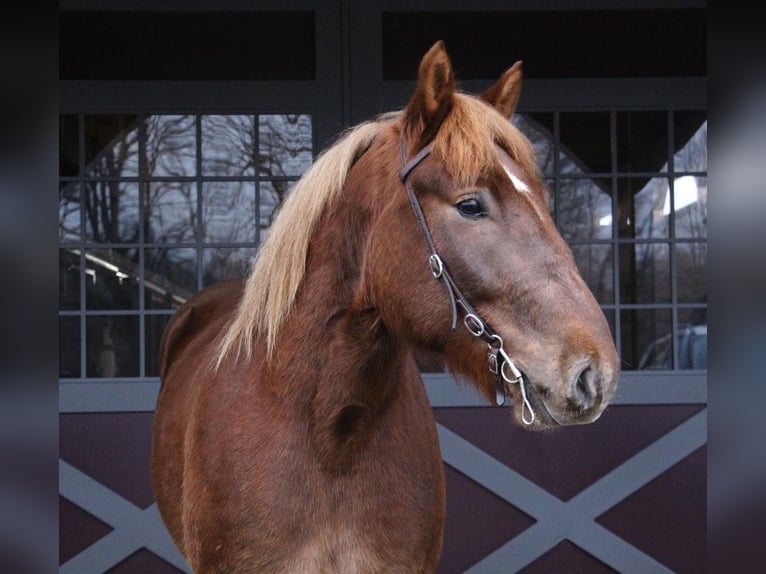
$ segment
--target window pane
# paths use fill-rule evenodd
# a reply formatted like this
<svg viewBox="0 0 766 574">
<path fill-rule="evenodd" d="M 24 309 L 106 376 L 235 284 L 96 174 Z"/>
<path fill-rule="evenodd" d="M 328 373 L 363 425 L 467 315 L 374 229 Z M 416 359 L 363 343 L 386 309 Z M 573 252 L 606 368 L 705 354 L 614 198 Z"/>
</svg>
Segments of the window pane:
<svg viewBox="0 0 766 574">
<path fill-rule="evenodd" d="M 209 248 L 203 250 L 203 282 L 204 286 L 208 286 L 218 281 L 235 278 L 246 277 L 250 269 L 251 260 L 255 253 L 255 248 Z"/>
<path fill-rule="evenodd" d="M 559 170 L 561 174 L 611 173 L 611 146 L 610 113 L 606 112 L 560 113 L 560 137 Z"/>
<path fill-rule="evenodd" d="M 197 173 L 196 164 L 196 116 L 160 115 L 146 118 L 146 148 L 145 152 L 146 172 L 149 176 L 164 177 L 174 177 L 193 176 Z"/>
<path fill-rule="evenodd" d="M 288 182 L 280 181 L 278 182 L 261 182 L 259 185 L 259 223 L 260 227 L 259 234 L 260 241 L 264 240 L 273 222 L 279 207 L 284 200 L 289 188 Z"/>
<path fill-rule="evenodd" d="M 59 334 L 59 377 L 66 378 L 79 378 L 81 375 L 80 352 L 81 341 L 80 328 L 80 316 L 75 317 L 65 316 L 59 318 L 58 324 Z"/>
<path fill-rule="evenodd" d="M 204 182 L 203 187 L 202 207 L 203 211 L 203 241 L 209 243 L 231 243 L 256 242 L 255 182 Z"/>
<path fill-rule="evenodd" d="M 87 250 L 85 254 L 86 274 L 86 305 L 89 310 L 125 310 L 138 308 L 138 248 L 128 249 L 111 249 Z"/>
<path fill-rule="evenodd" d="M 674 180 L 673 185 L 673 196 L 674 202 L 673 207 L 675 218 L 675 233 L 678 238 L 707 238 L 707 178 L 686 175 Z M 669 214 L 670 211 L 669 200 L 666 209 Z"/>
<path fill-rule="evenodd" d="M 670 301 L 670 275 L 669 248 L 668 244 L 642 243 L 620 245 L 619 257 L 620 265 L 621 299 L 622 303 L 641 304 L 665 303 Z"/>
<path fill-rule="evenodd" d="M 196 250 L 192 248 L 146 248 L 144 252 L 145 278 L 145 308 L 150 309 L 176 309 L 193 294 L 197 291 L 197 257 Z"/>
<path fill-rule="evenodd" d="M 256 136 L 254 115 L 212 115 L 201 117 L 201 125 L 202 174 L 206 176 L 255 176 L 255 153 L 254 144 Z"/>
<path fill-rule="evenodd" d="M 86 182 L 84 189 L 84 204 L 86 223 L 86 239 L 92 242 L 103 243 L 124 243 L 137 242 L 139 237 L 140 219 L 138 195 L 138 183 L 114 181 Z"/>
<path fill-rule="evenodd" d="M 145 376 L 151 377 L 155 377 L 159 376 L 159 358 L 160 344 L 163 333 L 172 315 L 150 315 L 145 318 Z"/>
<path fill-rule="evenodd" d="M 87 320 L 87 376 L 99 378 L 124 377 L 132 377 L 139 376 L 139 316 L 88 316 Z"/>
<path fill-rule="evenodd" d="M 707 312 L 705 307 L 698 309 L 679 309 L 678 314 L 679 333 L 678 340 L 678 369 L 707 369 Z"/>
<path fill-rule="evenodd" d="M 646 173 L 667 171 L 668 156 L 668 114 L 664 112 L 618 112 L 617 117 L 617 153 L 618 171 L 624 173 Z"/>
<path fill-rule="evenodd" d="M 621 315 L 621 356 L 623 369 L 627 370 L 660 369 L 672 369 L 672 362 L 671 313 L 669 309 L 653 309 L 651 310 L 622 310 Z"/>
<path fill-rule="evenodd" d="M 307 115 L 260 115 L 259 120 L 259 174 L 267 176 L 301 176 L 310 166 L 313 160 L 312 151 L 313 147 L 311 117 Z"/>
<path fill-rule="evenodd" d="M 59 175 L 65 177 L 72 177 L 79 175 L 79 135 L 78 116 L 63 114 L 59 116 Z"/>
<path fill-rule="evenodd" d="M 551 216 L 555 219 L 556 209 L 556 183 L 554 179 L 545 179 L 543 182 L 548 192 L 548 205 Z"/>
<path fill-rule="evenodd" d="M 59 310 L 74 310 L 80 308 L 80 254 L 79 250 L 67 249 L 59 249 Z"/>
<path fill-rule="evenodd" d="M 611 179 L 603 178 L 595 179 L 561 179 L 559 183 L 558 206 L 558 224 L 563 237 L 567 239 L 581 240 L 608 239 L 612 238 L 612 218 Z"/>
<path fill-rule="evenodd" d="M 578 244 L 571 247 L 574 256 L 579 270 L 583 278 L 600 304 L 610 304 L 614 302 L 614 278 L 612 245 L 586 245 Z"/>
<path fill-rule="evenodd" d="M 197 187 L 194 182 L 186 181 L 164 181 L 149 184 L 144 209 L 148 223 L 145 227 L 145 243 L 192 243 L 196 241 L 197 233 L 196 227 L 197 217 Z"/>
<path fill-rule="evenodd" d="M 697 111 L 693 112 L 675 112 L 674 117 L 675 144 L 674 165 L 674 171 L 678 173 L 683 172 L 702 172 L 707 171 L 707 129 L 706 112 Z"/>
<path fill-rule="evenodd" d="M 677 243 L 675 247 L 677 297 L 679 302 L 692 302 L 707 303 L 707 244 L 702 242 L 695 242 L 691 243 Z"/>
<path fill-rule="evenodd" d="M 554 113 L 531 113 L 527 114 L 515 114 L 512 118 L 512 123 L 523 133 L 529 138 L 535 150 L 536 160 L 539 167 L 543 175 L 552 175 L 554 172 L 554 139 L 553 135 L 554 117 Z"/>
<path fill-rule="evenodd" d="M 138 115 L 87 115 L 85 119 L 85 176 L 97 178 L 108 177 L 115 178 L 137 176 L 139 168 L 138 161 L 139 140 Z"/>
<path fill-rule="evenodd" d="M 615 330 L 615 316 L 616 314 L 614 309 L 603 309 L 603 311 L 611 332 L 612 338 L 616 343 Z"/>
<path fill-rule="evenodd" d="M 642 239 L 665 238 L 669 236 L 669 210 L 664 209 L 669 187 L 668 180 L 664 178 L 619 178 L 617 182 L 618 186 L 618 208 L 619 212 L 618 229 L 619 236 L 623 238 L 638 238 Z"/>
<path fill-rule="evenodd" d="M 80 190 L 80 185 L 75 182 L 62 182 L 59 186 L 59 242 L 64 243 L 80 240 L 80 225 L 81 221 L 80 212 L 80 203 L 81 199 Z"/>
</svg>

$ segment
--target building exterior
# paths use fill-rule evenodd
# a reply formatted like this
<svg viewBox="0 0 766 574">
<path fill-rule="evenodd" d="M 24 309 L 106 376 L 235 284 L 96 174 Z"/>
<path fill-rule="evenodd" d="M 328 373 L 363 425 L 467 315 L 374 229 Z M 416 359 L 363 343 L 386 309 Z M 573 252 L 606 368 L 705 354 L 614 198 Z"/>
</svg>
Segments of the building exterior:
<svg viewBox="0 0 766 574">
<path fill-rule="evenodd" d="M 535 435 L 510 425 L 508 411 L 489 406 L 433 363 L 422 367 L 437 421 L 448 484 L 447 530 L 439 572 L 703 572 L 706 542 L 707 224 L 706 2 L 691 1 L 567 2 L 428 2 L 327 0 L 146 2 L 67 0 L 60 3 L 59 368 L 60 383 L 60 571 L 70 573 L 189 571 L 159 520 L 148 479 L 152 413 L 159 385 L 157 361 L 159 338 L 172 312 L 191 294 L 220 279 L 243 275 L 285 194 L 320 152 L 343 128 L 404 105 L 412 89 L 419 59 L 435 40 L 444 39 L 463 89 L 480 93 L 517 59 L 524 60 L 524 90 L 514 122 L 533 140 L 552 200 L 551 211 L 610 323 L 624 365 L 618 400 L 596 424 Z"/>
</svg>

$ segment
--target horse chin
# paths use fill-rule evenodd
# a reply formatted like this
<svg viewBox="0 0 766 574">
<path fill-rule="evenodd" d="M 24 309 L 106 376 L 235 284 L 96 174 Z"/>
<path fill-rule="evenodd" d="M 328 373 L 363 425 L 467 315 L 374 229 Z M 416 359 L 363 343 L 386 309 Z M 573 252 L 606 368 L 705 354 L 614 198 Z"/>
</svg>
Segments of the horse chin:
<svg viewBox="0 0 766 574">
<path fill-rule="evenodd" d="M 603 409 L 595 413 L 591 413 L 587 416 L 583 416 L 576 412 L 558 410 L 541 398 L 539 402 L 540 406 L 540 410 L 546 418 L 553 422 L 555 426 L 568 426 L 589 424 L 598 420 L 603 412 Z"/>
</svg>

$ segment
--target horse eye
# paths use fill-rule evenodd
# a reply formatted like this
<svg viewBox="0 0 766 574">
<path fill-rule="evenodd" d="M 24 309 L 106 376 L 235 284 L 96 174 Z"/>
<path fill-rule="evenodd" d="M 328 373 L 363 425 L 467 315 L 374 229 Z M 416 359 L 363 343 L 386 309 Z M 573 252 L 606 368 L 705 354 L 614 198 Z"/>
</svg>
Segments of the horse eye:
<svg viewBox="0 0 766 574">
<path fill-rule="evenodd" d="M 465 217 L 475 219 L 487 214 L 482 204 L 477 198 L 470 198 L 462 201 L 457 204 L 456 207 L 460 214 Z"/>
</svg>

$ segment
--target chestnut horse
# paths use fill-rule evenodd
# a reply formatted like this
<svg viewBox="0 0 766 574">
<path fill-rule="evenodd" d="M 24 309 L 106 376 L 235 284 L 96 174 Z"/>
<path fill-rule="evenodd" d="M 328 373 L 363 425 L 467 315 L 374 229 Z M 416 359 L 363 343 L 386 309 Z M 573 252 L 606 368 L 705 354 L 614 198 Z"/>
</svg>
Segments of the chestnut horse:
<svg viewBox="0 0 766 574">
<path fill-rule="evenodd" d="M 161 388 L 154 421 L 152 477 L 158 506 L 171 535 L 196 573 L 306 572 L 434 572 L 440 555 L 445 517 L 445 483 L 436 426 L 415 357 L 419 350 L 441 356 L 451 371 L 471 382 L 491 403 L 508 395 L 513 401 L 513 417 L 529 430 L 596 421 L 614 394 L 619 364 L 605 316 L 578 272 L 570 250 L 555 228 L 530 143 L 509 121 L 520 95 L 521 63 L 517 63 L 480 97 L 459 93 L 444 45 L 440 41 L 422 58 L 415 91 L 405 109 L 352 128 L 320 156 L 291 192 L 256 258 L 249 279 L 221 282 L 198 293 L 176 311 L 164 334 L 161 351 Z"/>
</svg>

